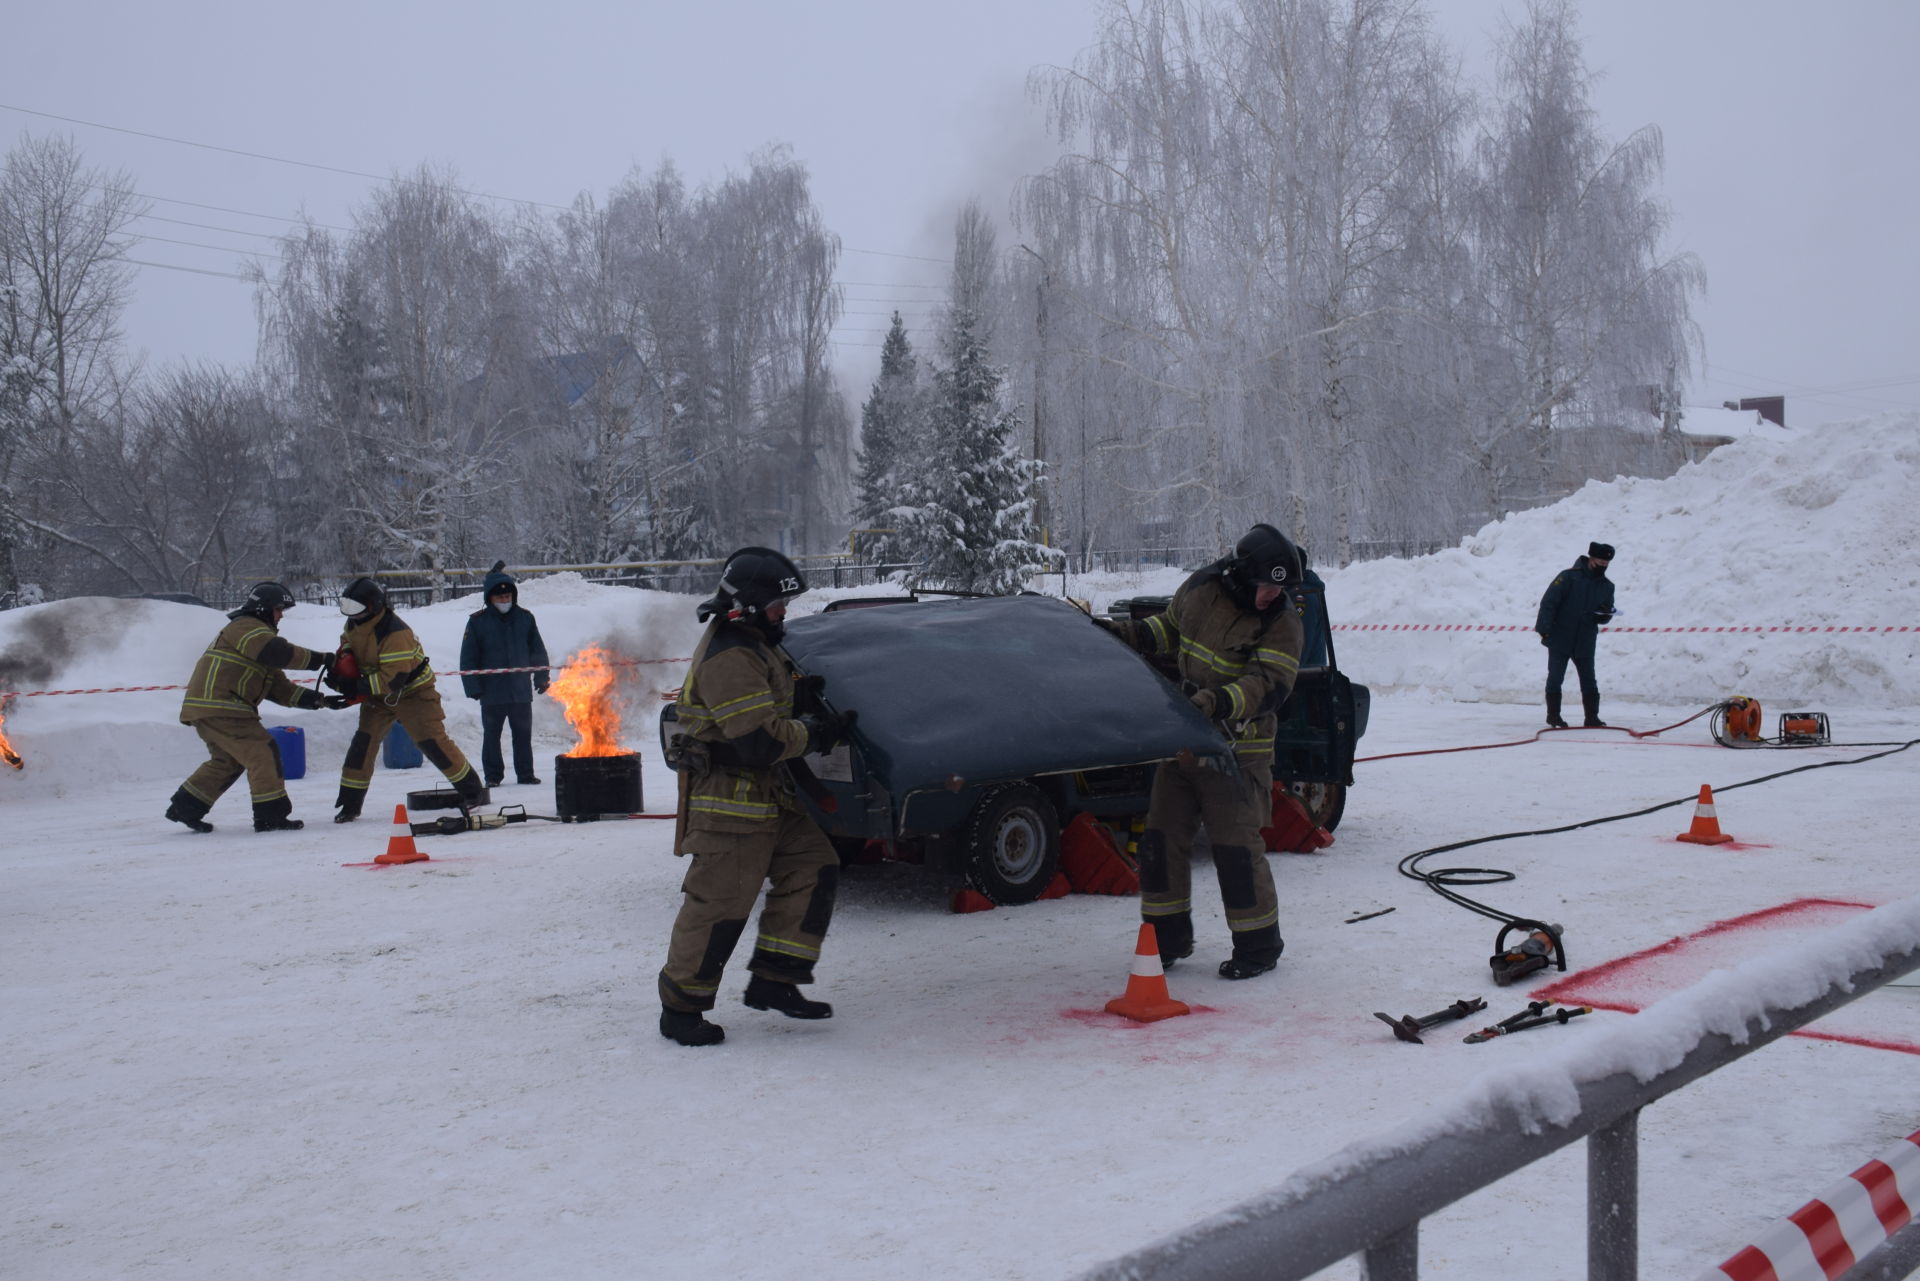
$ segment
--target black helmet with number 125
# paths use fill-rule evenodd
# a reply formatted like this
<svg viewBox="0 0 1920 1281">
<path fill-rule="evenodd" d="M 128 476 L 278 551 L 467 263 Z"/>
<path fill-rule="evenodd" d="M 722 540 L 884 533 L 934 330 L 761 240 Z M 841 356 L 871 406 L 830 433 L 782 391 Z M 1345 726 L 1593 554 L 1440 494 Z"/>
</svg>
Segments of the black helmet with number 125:
<svg viewBox="0 0 1920 1281">
<path fill-rule="evenodd" d="M 808 587 L 800 571 L 789 558 L 777 551 L 762 547 L 744 547 L 730 554 L 723 568 L 715 597 L 701 606 L 698 615 L 703 621 L 715 613 L 737 609 L 744 620 L 754 624 L 776 641 L 783 628 L 765 619 L 765 611 L 770 607 L 807 591 Z"/>
</svg>

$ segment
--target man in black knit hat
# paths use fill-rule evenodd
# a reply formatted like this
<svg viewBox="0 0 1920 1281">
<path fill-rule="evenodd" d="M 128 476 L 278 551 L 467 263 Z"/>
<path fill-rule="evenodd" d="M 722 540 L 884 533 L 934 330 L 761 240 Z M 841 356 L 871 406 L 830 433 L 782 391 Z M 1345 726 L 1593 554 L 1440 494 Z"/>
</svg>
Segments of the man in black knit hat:
<svg viewBox="0 0 1920 1281">
<path fill-rule="evenodd" d="M 1553 728 L 1568 728 L 1561 714 L 1562 683 L 1567 662 L 1572 659 L 1578 675 L 1584 707 L 1584 728 L 1606 727 L 1599 714 L 1600 697 L 1595 674 L 1595 653 L 1598 629 L 1614 616 L 1614 584 L 1606 574 L 1615 549 L 1607 543 L 1591 542 L 1587 554 L 1576 559 L 1571 568 L 1556 575 L 1541 599 L 1535 629 L 1549 652 L 1546 689 L 1547 725 Z"/>
</svg>

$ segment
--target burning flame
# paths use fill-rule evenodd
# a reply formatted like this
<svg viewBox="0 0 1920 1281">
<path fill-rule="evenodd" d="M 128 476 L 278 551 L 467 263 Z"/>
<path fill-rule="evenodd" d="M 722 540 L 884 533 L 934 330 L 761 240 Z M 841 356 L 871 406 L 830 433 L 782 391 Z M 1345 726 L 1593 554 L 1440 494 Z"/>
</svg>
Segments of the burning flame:
<svg viewBox="0 0 1920 1281">
<path fill-rule="evenodd" d="M 621 713 L 615 694 L 616 673 L 610 653 L 600 645 L 590 645 L 574 656 L 549 683 L 548 693 L 562 704 L 566 718 L 580 736 L 580 744 L 564 755 L 570 757 L 600 757 L 626 754 L 627 749 L 620 745 Z"/>
<path fill-rule="evenodd" d="M 6 711 L 12 700 L 12 695 L 0 696 L 0 761 L 16 770 L 22 770 L 25 762 L 5 734 L 4 729 Z"/>
</svg>

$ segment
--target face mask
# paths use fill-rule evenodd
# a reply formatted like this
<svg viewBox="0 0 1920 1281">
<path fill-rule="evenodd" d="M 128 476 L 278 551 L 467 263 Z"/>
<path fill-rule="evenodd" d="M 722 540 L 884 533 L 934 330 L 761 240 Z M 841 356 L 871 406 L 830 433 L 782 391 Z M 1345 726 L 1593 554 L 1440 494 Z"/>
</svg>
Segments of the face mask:
<svg viewBox="0 0 1920 1281">
<path fill-rule="evenodd" d="M 491 603 L 493 609 L 503 614 L 508 613 L 513 607 L 513 600 L 493 600 Z"/>
</svg>

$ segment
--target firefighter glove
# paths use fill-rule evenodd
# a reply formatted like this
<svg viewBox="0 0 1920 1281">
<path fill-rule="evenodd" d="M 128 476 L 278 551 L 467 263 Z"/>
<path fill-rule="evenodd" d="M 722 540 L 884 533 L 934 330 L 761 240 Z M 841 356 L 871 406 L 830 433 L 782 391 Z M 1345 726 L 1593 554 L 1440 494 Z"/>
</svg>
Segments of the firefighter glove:
<svg viewBox="0 0 1920 1281">
<path fill-rule="evenodd" d="M 319 670 L 324 674 L 330 671 L 335 656 L 332 652 L 314 651 L 310 653 L 310 660 L 306 667 L 311 670 Z"/>
<path fill-rule="evenodd" d="M 335 710 L 343 709 L 353 705 L 356 700 L 341 694 L 335 694 L 324 697 L 321 701 L 323 706 L 328 709 Z"/>
<path fill-rule="evenodd" d="M 297 691 L 293 705 L 297 708 L 303 710 L 317 710 L 324 706 L 326 701 L 316 690 L 302 688 Z"/>
<path fill-rule="evenodd" d="M 1199 709 L 1203 716 L 1211 720 L 1215 716 L 1216 703 L 1215 692 L 1210 689 L 1198 689 L 1191 692 L 1189 696 L 1195 707 Z"/>
<path fill-rule="evenodd" d="M 799 717 L 808 734 L 807 754 L 824 754 L 845 740 L 857 720 L 857 711 L 838 713 L 822 711 Z"/>
<path fill-rule="evenodd" d="M 363 696 L 372 693 L 367 677 L 357 677 L 332 679 L 329 683 L 337 693 L 347 696 Z"/>
</svg>

